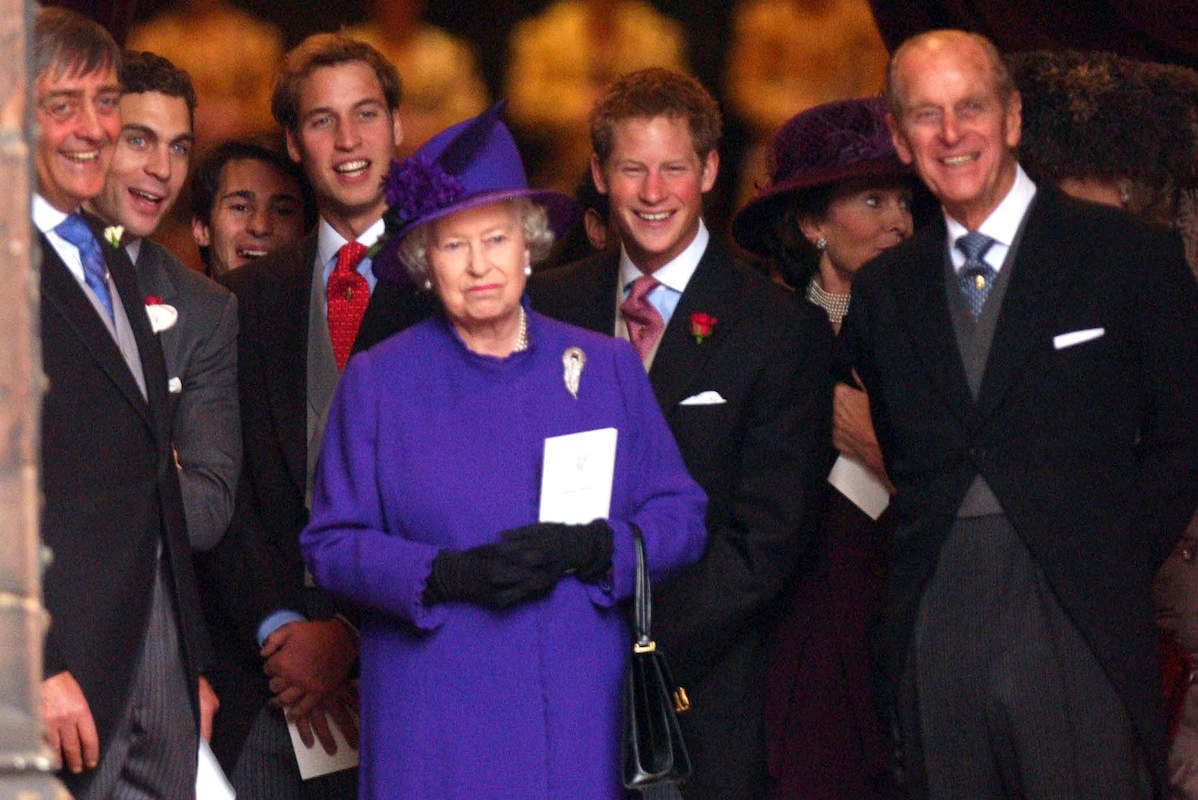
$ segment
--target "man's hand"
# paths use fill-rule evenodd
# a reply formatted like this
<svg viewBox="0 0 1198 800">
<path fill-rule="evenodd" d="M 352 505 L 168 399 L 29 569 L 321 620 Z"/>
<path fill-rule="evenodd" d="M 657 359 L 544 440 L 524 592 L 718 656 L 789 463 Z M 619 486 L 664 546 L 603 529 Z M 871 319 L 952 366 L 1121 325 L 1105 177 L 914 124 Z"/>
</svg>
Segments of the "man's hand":
<svg viewBox="0 0 1198 800">
<path fill-rule="evenodd" d="M 289 709 L 288 718 L 295 721 L 302 741 L 311 748 L 317 738 L 326 752 L 331 755 L 338 751 L 329 723 L 330 719 L 342 732 L 351 747 L 358 749 L 358 727 L 356 722 L 358 710 L 358 695 L 356 683 L 348 683 L 339 690 L 327 696 L 315 707 L 311 713 L 303 716 L 295 716 Z"/>
<path fill-rule="evenodd" d="M 288 623 L 269 634 L 260 653 L 265 660 L 264 672 L 270 679 L 269 684 L 275 705 L 287 708 L 291 718 L 307 717 L 327 695 L 345 684 L 357 655 L 358 645 L 356 638 L 343 622 L 335 619 L 326 621 L 297 621 Z"/>
<path fill-rule="evenodd" d="M 200 718 L 200 732 L 203 739 L 210 742 L 211 740 L 213 718 L 220 705 L 216 695 L 208 681 L 201 675 L 198 679 L 198 694 Z"/>
<path fill-rule="evenodd" d="M 79 774 L 84 768 L 93 769 L 97 766 L 99 758 L 99 744 L 97 730 L 87 701 L 80 686 L 68 671 L 62 671 L 42 681 L 40 705 L 41 714 L 46 728 L 45 737 L 50 749 L 61 754 L 63 766 L 72 773 Z"/>
<path fill-rule="evenodd" d="M 893 489 L 886 474 L 880 450 L 871 421 L 868 396 L 865 392 L 843 383 L 838 383 L 834 385 L 832 437 L 834 446 L 837 450 L 860 461 L 881 479 L 893 495 Z"/>
</svg>

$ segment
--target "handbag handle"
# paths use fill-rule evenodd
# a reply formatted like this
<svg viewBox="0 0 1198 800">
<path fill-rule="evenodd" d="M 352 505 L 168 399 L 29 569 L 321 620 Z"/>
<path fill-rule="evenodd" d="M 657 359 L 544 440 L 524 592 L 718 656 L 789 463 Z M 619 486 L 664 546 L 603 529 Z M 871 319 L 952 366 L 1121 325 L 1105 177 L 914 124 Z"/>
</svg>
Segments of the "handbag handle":
<svg viewBox="0 0 1198 800">
<path fill-rule="evenodd" d="M 651 598 L 650 583 L 644 550 L 643 535 L 638 525 L 630 522 L 629 526 L 632 533 L 636 559 L 634 610 L 633 618 L 635 638 L 634 643 L 634 652 L 647 652 L 655 649 L 655 644 L 651 637 Z"/>
</svg>

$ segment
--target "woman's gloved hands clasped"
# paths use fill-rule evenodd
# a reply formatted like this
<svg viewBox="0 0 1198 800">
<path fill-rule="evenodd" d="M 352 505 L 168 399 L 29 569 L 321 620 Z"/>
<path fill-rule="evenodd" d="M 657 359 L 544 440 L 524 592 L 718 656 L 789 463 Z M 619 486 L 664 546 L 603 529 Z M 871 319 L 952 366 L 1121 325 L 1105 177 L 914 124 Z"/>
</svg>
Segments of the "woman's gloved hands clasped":
<svg viewBox="0 0 1198 800">
<path fill-rule="evenodd" d="M 449 601 L 463 601 L 500 608 L 507 607 L 545 595 L 562 576 L 571 573 L 583 582 L 595 582 L 605 574 L 610 566 L 612 549 L 612 530 L 605 520 L 597 519 L 587 524 L 537 523 L 503 531 L 499 542 L 480 546 L 463 551 L 441 551 L 432 561 L 432 571 L 422 597 L 426 605 Z"/>
</svg>

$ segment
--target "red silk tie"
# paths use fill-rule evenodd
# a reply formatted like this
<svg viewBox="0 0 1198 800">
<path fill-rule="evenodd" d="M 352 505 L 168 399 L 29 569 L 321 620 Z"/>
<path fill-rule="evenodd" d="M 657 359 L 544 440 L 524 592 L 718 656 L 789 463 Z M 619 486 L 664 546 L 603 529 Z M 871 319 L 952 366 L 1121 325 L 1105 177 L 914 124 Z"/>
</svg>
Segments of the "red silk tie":
<svg viewBox="0 0 1198 800">
<path fill-rule="evenodd" d="M 326 289 L 328 326 L 334 356 L 338 371 L 342 370 L 348 359 L 370 296 L 369 284 L 355 269 L 365 254 L 367 247 L 355 241 L 346 243 L 338 251 L 335 266 L 329 277 Z"/>
<path fill-rule="evenodd" d="M 664 330 L 664 321 L 657 309 L 647 300 L 647 294 L 660 283 L 649 275 L 642 275 L 633 282 L 629 295 L 621 305 L 620 310 L 627 326 L 630 341 L 643 362 L 645 361 Z"/>
</svg>

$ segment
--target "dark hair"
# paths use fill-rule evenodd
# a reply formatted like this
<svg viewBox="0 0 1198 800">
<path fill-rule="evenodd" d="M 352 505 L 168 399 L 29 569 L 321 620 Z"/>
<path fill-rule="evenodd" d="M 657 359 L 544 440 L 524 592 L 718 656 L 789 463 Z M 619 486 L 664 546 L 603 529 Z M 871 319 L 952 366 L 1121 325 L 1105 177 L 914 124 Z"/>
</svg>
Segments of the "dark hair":
<svg viewBox="0 0 1198 800">
<path fill-rule="evenodd" d="M 197 100 L 194 88 L 188 73 L 176 67 L 168 59 L 150 52 L 125 50 L 122 55 L 122 63 L 119 74 L 124 93 L 135 93 L 156 92 L 164 95 L 183 99 L 187 106 L 189 115 L 194 114 Z"/>
<path fill-rule="evenodd" d="M 799 220 L 806 218 L 818 220 L 824 218 L 829 210 L 837 184 L 827 184 L 778 199 L 777 210 L 759 232 L 759 240 L 765 259 L 770 262 L 780 278 L 789 286 L 799 291 L 803 290 L 819 268 L 820 253 L 800 230 Z"/>
<path fill-rule="evenodd" d="M 35 14 L 33 29 L 33 55 L 34 77 L 65 74 L 82 75 L 109 68 L 119 71 L 121 67 L 121 51 L 111 36 L 100 24 L 76 12 L 63 7 L 40 7 Z"/>
<path fill-rule="evenodd" d="M 316 68 L 351 62 L 363 62 L 375 72 L 388 107 L 393 112 L 397 111 L 401 97 L 401 82 L 395 67 L 372 46 L 339 33 L 318 33 L 310 36 L 283 57 L 271 99 L 271 112 L 278 124 L 286 130 L 295 131 L 299 124 L 298 113 L 300 85 Z"/>
<path fill-rule="evenodd" d="M 718 147 L 722 131 L 722 120 L 718 105 L 710 94 L 693 76 L 659 67 L 652 67 L 623 75 L 612 84 L 596 103 L 590 115 L 590 132 L 592 147 L 600 162 L 604 164 L 611 155 L 616 124 L 624 120 L 662 116 L 686 119 L 695 152 L 701 160 Z"/>
<path fill-rule="evenodd" d="M 190 183 L 190 209 L 193 217 L 206 225 L 211 225 L 211 217 L 224 168 L 230 161 L 245 160 L 258 161 L 295 180 L 299 186 L 303 209 L 304 229 L 309 230 L 316 222 L 317 214 L 315 202 L 311 188 L 301 168 L 280 153 L 252 142 L 240 140 L 229 140 L 218 145 L 207 153 L 192 172 Z M 209 263 L 208 247 L 200 247 L 200 254 L 205 265 Z"/>
<path fill-rule="evenodd" d="M 885 94 L 887 102 L 887 109 L 896 122 L 901 120 L 904 111 L 899 93 L 897 74 L 898 63 L 907 50 L 938 40 L 965 40 L 974 42 L 983 52 L 991 69 L 991 75 L 997 95 L 1004 106 L 1016 92 L 1016 86 L 1000 52 L 990 39 L 976 33 L 952 29 L 939 29 L 926 31 L 911 37 L 900 44 L 891 57 L 886 74 Z"/>
<path fill-rule="evenodd" d="M 1131 213 L 1165 223 L 1177 213 L 1181 190 L 1198 183 L 1198 72 L 1179 66 L 1145 63 L 1108 53 L 1068 51 L 1015 53 L 1007 59 L 1024 99 L 1019 161 L 1034 179 L 1056 182 L 1071 178 L 1121 183 L 1126 195 L 1125 207 Z"/>
</svg>

